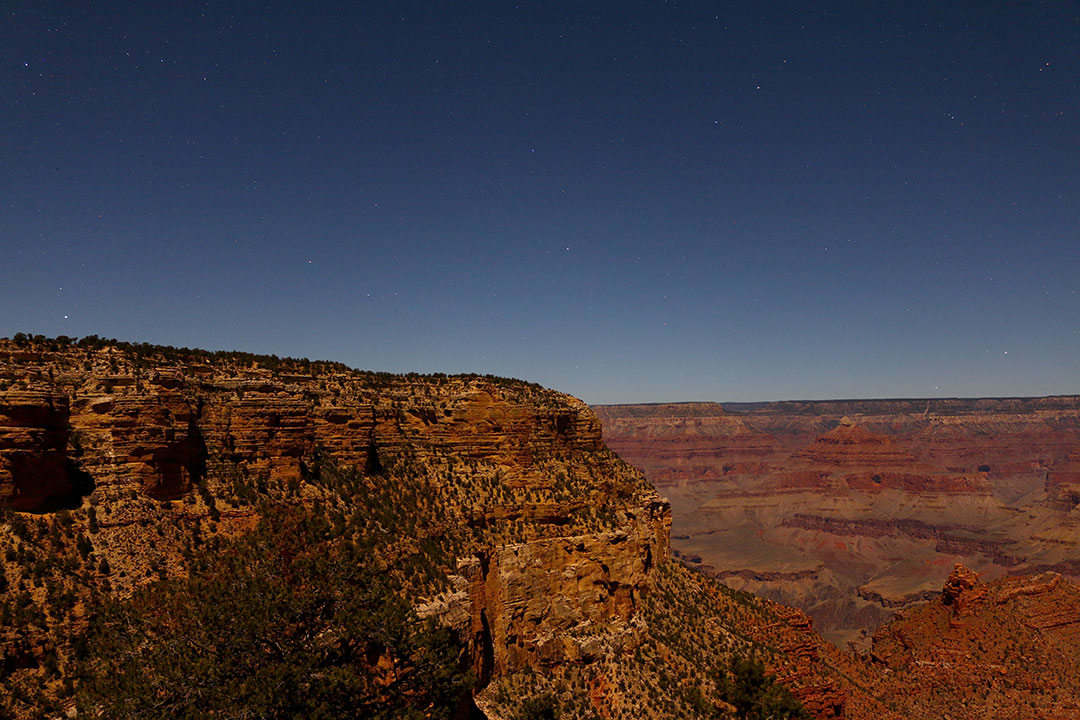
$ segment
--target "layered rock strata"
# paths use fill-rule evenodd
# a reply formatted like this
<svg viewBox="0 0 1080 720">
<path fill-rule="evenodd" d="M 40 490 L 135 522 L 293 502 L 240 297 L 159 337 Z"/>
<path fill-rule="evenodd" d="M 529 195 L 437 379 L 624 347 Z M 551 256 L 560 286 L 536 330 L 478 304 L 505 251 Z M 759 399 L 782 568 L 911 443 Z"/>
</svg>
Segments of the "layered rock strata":
<svg viewBox="0 0 1080 720">
<path fill-rule="evenodd" d="M 1080 578 L 1080 518 L 1074 511 L 1080 494 L 1080 396 L 1037 398 L 845 401 L 723 404 L 707 403 L 597 407 L 609 445 L 648 477 L 673 502 L 673 549 L 681 557 L 735 585 L 803 609 L 815 618 L 818 629 L 836 642 L 869 641 L 866 634 L 890 618 L 894 610 L 937 594 L 936 580 L 958 561 L 976 568 L 987 577 L 1052 570 Z"/>
<path fill-rule="evenodd" d="M 374 483 L 423 478 L 447 523 L 465 529 L 451 590 L 415 599 L 423 614 L 441 614 L 466 632 L 477 673 L 483 678 L 532 666 L 585 661 L 601 647 L 632 647 L 640 633 L 634 609 L 650 586 L 653 569 L 668 558 L 669 506 L 640 476 L 605 448 L 596 416 L 578 399 L 523 382 L 474 376 L 395 376 L 355 371 L 337 364 L 221 355 L 146 346 L 0 341 L 0 501 L 9 508 L 48 517 L 65 508 L 91 518 L 91 556 L 109 564 L 112 587 L 119 591 L 175 567 L 192 533 L 235 534 L 254 524 L 259 497 L 315 503 L 325 491 L 309 483 L 322 462 L 356 468 Z M 400 537 L 402 553 L 425 539 Z M 23 571 L 12 569 L 12 585 Z"/>
</svg>

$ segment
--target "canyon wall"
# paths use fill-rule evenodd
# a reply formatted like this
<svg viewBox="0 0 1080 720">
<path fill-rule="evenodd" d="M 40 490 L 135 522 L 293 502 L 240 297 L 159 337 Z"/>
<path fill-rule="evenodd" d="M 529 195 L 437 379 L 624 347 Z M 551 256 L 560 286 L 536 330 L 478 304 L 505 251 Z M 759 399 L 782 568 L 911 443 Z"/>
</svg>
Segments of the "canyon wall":
<svg viewBox="0 0 1080 720">
<path fill-rule="evenodd" d="M 806 610 L 815 620 L 817 629 L 836 642 L 863 640 L 899 608 L 937 595 L 939 581 L 957 561 L 977 569 L 985 578 L 1053 570 L 1075 578 L 1080 569 L 1080 397 L 1029 398 L 793 402 L 728 404 L 698 403 L 596 407 L 608 445 L 644 473 L 673 504 L 673 548 L 679 556 L 731 584 Z"/>
<path fill-rule="evenodd" d="M 632 648 L 642 635 L 635 612 L 657 566 L 668 560 L 669 506 L 644 479 L 605 447 L 595 414 L 580 400 L 521 381 L 475 376 L 401 376 L 355 371 L 338 364 L 105 343 L 0 341 L 0 504 L 44 523 L 60 519 L 82 543 L 87 575 L 64 575 L 63 549 L 56 549 L 57 580 L 37 579 L 32 561 L 8 563 L 6 586 L 30 587 L 26 602 L 45 601 L 76 580 L 76 595 L 94 585 L 122 595 L 140 582 L 179 571 L 192 538 L 236 535 L 255 525 L 261 503 L 356 503 L 319 479 L 320 467 L 355 468 L 370 495 L 400 508 L 373 507 L 371 512 L 421 517 L 397 529 L 387 520 L 386 558 L 409 558 L 434 547 L 449 548 L 448 583 L 416 588 L 412 599 L 422 615 L 439 615 L 462 630 L 480 681 L 525 668 L 584 661 L 609 648 Z M 39 670 L 70 628 L 52 620 L 39 628 L 5 626 L 6 656 L 26 647 L 38 648 L 21 666 Z M 0 538 L 20 560 L 35 551 L 10 531 Z M 397 500 L 401 487 L 416 487 L 409 499 Z"/>
</svg>

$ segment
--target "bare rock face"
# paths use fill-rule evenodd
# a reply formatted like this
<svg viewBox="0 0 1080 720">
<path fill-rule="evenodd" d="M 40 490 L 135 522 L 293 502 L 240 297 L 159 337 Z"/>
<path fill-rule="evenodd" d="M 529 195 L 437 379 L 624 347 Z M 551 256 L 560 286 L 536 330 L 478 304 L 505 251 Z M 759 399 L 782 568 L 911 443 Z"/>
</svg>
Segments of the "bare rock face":
<svg viewBox="0 0 1080 720">
<path fill-rule="evenodd" d="M 623 516 L 617 531 L 593 535 L 564 536 L 502 546 L 491 553 L 459 560 L 453 591 L 420 608 L 423 616 L 437 615 L 472 639 L 475 670 L 481 680 L 526 668 L 587 662 L 636 648 L 644 631 L 635 613 L 640 596 L 652 585 L 650 575 L 656 563 L 666 560 L 670 513 L 666 502 L 657 499 Z"/>
<path fill-rule="evenodd" d="M 68 420 L 70 429 L 78 444 L 81 468 L 95 477 L 105 486 L 130 487 L 154 499 L 176 498 L 189 491 L 205 471 L 206 449 L 197 422 L 197 414 L 184 397 L 172 392 L 149 395 L 112 394 L 80 397 L 75 400 L 72 413 Z"/>
<path fill-rule="evenodd" d="M 837 643 L 866 642 L 867 634 L 891 618 L 894 611 L 938 595 L 938 579 L 958 562 L 977 570 L 984 579 L 1051 570 L 1080 579 L 1080 461 L 1080 396 L 1021 399 L 836 401 L 732 404 L 699 403 L 596 407 L 609 446 L 638 468 L 672 501 L 674 553 L 730 584 L 803 609 L 814 618 L 816 629 Z"/>
<path fill-rule="evenodd" d="M 940 599 L 943 605 L 950 605 L 957 604 L 965 592 L 973 589 L 979 586 L 978 575 L 957 562 L 954 570 L 949 576 L 943 588 Z"/>
<path fill-rule="evenodd" d="M 665 524 L 666 507 L 658 503 L 649 508 L 645 517 L 629 518 L 632 531 L 573 536 L 502 546 L 490 555 L 461 559 L 454 577 L 455 591 L 421 608 L 421 615 L 438 615 L 472 639 L 474 667 L 481 681 L 527 668 L 591 662 L 614 653 L 630 651 L 638 646 L 644 630 L 635 612 L 640 594 L 648 591 L 654 555 L 664 547 L 657 544 L 656 531 Z"/>
<path fill-rule="evenodd" d="M 67 449 L 69 434 L 67 398 L 48 392 L 11 392 L 0 395 L 0 503 L 18 510 L 32 511 L 42 509 L 63 501 L 76 489 L 67 467 L 68 460 Z"/>
</svg>

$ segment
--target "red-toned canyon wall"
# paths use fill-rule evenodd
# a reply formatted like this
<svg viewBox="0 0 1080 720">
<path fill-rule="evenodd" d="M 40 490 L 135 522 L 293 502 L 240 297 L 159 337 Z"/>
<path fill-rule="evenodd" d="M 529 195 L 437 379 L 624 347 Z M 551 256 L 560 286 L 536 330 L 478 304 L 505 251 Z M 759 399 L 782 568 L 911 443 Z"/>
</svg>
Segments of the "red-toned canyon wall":
<svg viewBox="0 0 1080 720">
<path fill-rule="evenodd" d="M 208 520 L 221 535 L 241 532 L 256 521 L 258 499 L 314 503 L 322 490 L 306 483 L 320 462 L 361 469 L 372 484 L 424 479 L 449 521 L 473 529 L 450 594 L 415 598 L 427 614 L 450 613 L 489 648 L 474 647 L 479 667 L 484 652 L 492 652 L 494 664 L 483 672 L 509 672 L 529 666 L 581 660 L 588 644 L 560 633 L 587 623 L 597 628 L 591 646 L 632 643 L 636 633 L 630 622 L 655 566 L 668 560 L 669 506 L 640 475 L 605 448 L 597 418 L 581 400 L 520 381 L 472 376 L 400 376 L 356 371 L 337 364 L 222 355 L 148 346 L 80 345 L 59 341 L 20 343 L 0 339 L 0 504 L 14 510 L 49 515 L 65 509 L 94 513 L 93 552 L 112 566 L 112 584 L 121 591 L 174 566 L 194 523 Z M 405 548 L 423 538 L 403 537 L 396 539 Z"/>
<path fill-rule="evenodd" d="M 1080 460 L 1080 397 L 1069 396 L 1025 399 L 837 401 L 716 405 L 711 403 L 596 407 L 608 444 L 625 459 L 640 468 L 673 506 L 673 548 L 680 556 L 732 584 L 804 609 L 815 619 L 817 628 L 836 641 L 854 640 L 891 617 L 896 608 L 936 595 L 941 577 L 958 561 L 976 568 L 986 577 L 1054 570 L 1076 577 L 1080 571 Z"/>
</svg>

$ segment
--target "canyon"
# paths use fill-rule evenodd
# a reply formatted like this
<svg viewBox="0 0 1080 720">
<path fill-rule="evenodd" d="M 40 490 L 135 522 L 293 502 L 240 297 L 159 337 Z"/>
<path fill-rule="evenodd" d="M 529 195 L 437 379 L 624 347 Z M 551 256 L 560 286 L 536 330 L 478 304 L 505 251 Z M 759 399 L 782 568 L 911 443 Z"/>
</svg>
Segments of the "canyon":
<svg viewBox="0 0 1080 720">
<path fill-rule="evenodd" d="M 303 658 L 348 658 L 345 675 L 370 679 L 360 702 L 431 717 L 509 720 L 558 714 L 568 720 L 739 717 L 750 700 L 782 717 L 877 719 L 1008 716 L 1080 718 L 1080 593 L 1071 578 L 1068 517 L 1080 477 L 1075 452 L 1055 449 L 1076 427 L 1069 400 L 1005 401 L 993 408 L 1017 434 L 1042 444 L 1042 476 L 1004 473 L 1023 462 L 944 425 L 936 455 L 847 406 L 807 421 L 759 412 L 763 424 L 711 405 L 592 410 L 579 399 L 519 380 L 473 375 L 396 375 L 355 370 L 337 363 L 71 338 L 0 339 L 0 712 L 15 718 L 141 717 L 166 704 L 172 717 L 216 716 L 238 717 L 208 679 L 171 681 L 175 647 L 191 648 L 184 625 L 171 638 L 155 624 L 190 615 L 224 625 L 224 631 L 201 638 L 231 649 L 231 631 L 268 612 L 268 586 L 292 602 L 323 581 L 252 575 L 259 567 L 293 568 L 304 551 L 274 526 L 303 527 L 313 555 L 349 560 L 322 566 L 326 580 L 361 577 L 343 596 L 321 596 L 309 638 L 298 622 L 265 626 L 257 653 L 238 657 L 243 667 L 256 666 L 291 642 L 305 641 Z M 865 638 L 862 652 L 847 652 L 822 638 L 812 614 L 742 590 L 737 584 L 777 595 L 788 585 L 815 594 L 829 576 L 837 593 L 853 570 L 827 573 L 803 559 L 786 560 L 775 535 L 743 527 L 757 516 L 774 519 L 776 533 L 875 547 L 932 548 L 943 557 L 996 561 L 988 572 L 934 562 L 920 569 L 918 590 L 861 580 L 859 601 L 900 615 Z M 466 691 L 449 704 L 431 704 L 424 692 L 430 658 L 402 651 L 384 634 L 352 637 L 334 621 L 341 607 L 359 610 L 360 626 L 379 608 L 348 603 L 377 585 L 409 608 L 404 632 L 451 630 L 451 663 L 429 677 L 469 679 Z M 973 506 L 995 520 L 1023 502 L 1047 520 L 1029 546 L 1059 538 L 1055 552 L 1027 553 L 955 514 Z M 637 447 L 675 468 L 651 483 L 604 442 L 622 420 L 638 432 Z M 718 434 L 741 454 L 718 465 L 728 496 L 710 487 Z M 721 556 L 706 554 L 717 539 L 726 553 L 769 551 L 725 574 Z M 768 487 L 754 487 L 773 462 L 793 467 Z M 1026 418 L 1040 412 L 1061 435 L 1056 441 Z M 939 516 L 918 515 L 912 499 L 936 499 Z M 101 645 L 102 627 L 122 617 L 113 645 Z M 910 508 L 902 522 L 882 523 L 888 507 Z M 799 438 L 778 450 L 780 427 L 798 429 Z M 113 700 L 136 703 L 142 696 L 148 706 L 115 713 Z M 209 670 L 204 654 L 174 656 Z M 251 607 L 234 605 L 254 582 Z"/>
<path fill-rule="evenodd" d="M 672 546 L 677 556 L 729 584 L 802 609 L 814 619 L 816 629 L 837 644 L 868 648 L 872 632 L 902 608 L 937 597 L 941 580 L 957 562 L 977 570 L 984 579 L 1054 571 L 1076 580 L 1080 569 L 1080 396 L 1021 398 L 777 402 L 767 403 L 690 403 L 596 406 L 608 445 L 643 472 L 673 506 Z"/>
</svg>

